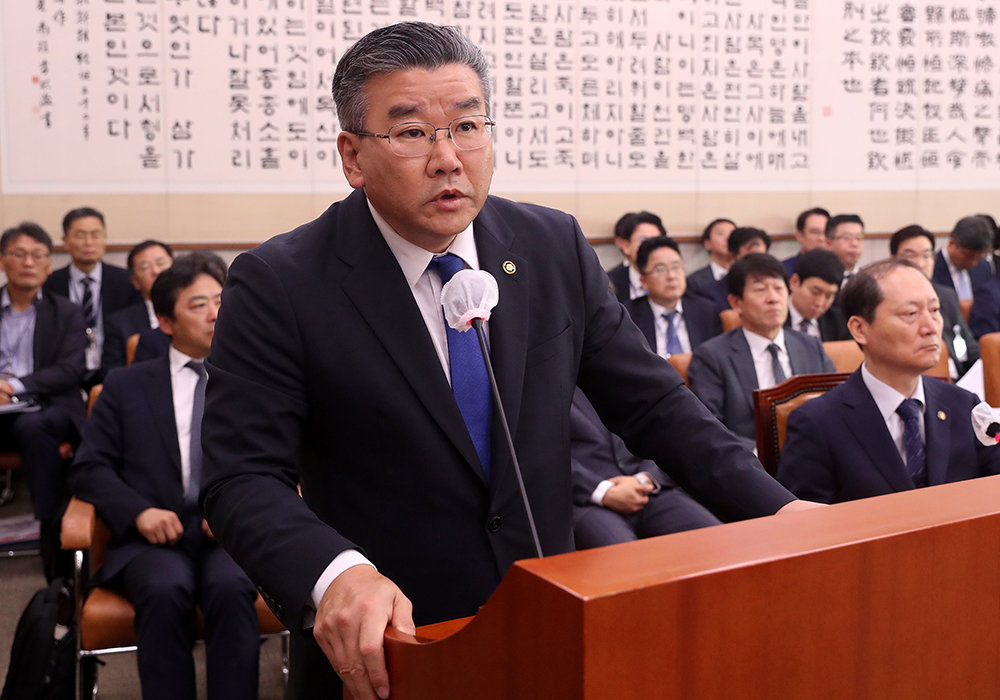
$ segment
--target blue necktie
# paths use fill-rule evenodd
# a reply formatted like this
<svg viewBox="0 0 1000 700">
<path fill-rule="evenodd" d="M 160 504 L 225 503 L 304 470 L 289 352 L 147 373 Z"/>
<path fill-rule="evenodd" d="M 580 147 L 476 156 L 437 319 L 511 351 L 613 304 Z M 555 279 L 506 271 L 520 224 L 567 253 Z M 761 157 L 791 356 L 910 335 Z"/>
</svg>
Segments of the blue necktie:
<svg viewBox="0 0 1000 700">
<path fill-rule="evenodd" d="M 84 312 L 86 327 L 91 329 L 96 328 L 97 324 L 96 311 L 94 303 L 94 297 L 91 285 L 96 281 L 87 275 L 82 281 L 84 290 L 81 302 L 81 306 Z"/>
<path fill-rule="evenodd" d="M 787 378 L 780 362 L 779 355 L 780 348 L 775 343 L 771 343 L 766 347 L 772 358 L 772 373 L 773 371 L 775 385 L 779 384 L 785 381 Z"/>
<path fill-rule="evenodd" d="M 667 333 L 666 351 L 670 356 L 682 353 L 683 351 L 678 334 L 679 319 L 678 321 L 679 312 L 675 310 L 664 314 L 668 324 L 666 335 Z"/>
<path fill-rule="evenodd" d="M 452 389 L 457 403 L 475 447 L 487 479 L 490 477 L 491 448 L 491 391 L 487 372 L 480 347 L 477 334 L 474 329 L 463 332 L 456 331 L 446 324 Z M 432 258 L 427 269 L 438 271 L 443 286 L 459 271 L 464 269 L 464 262 L 458 256 L 450 253 Z"/>
<path fill-rule="evenodd" d="M 921 410 L 919 402 L 911 397 L 903 400 L 895 411 L 904 420 L 904 430 L 903 441 L 906 458 L 906 469 L 917 487 L 926 486 L 925 449 L 920 433 Z"/>
<path fill-rule="evenodd" d="M 189 480 L 187 489 L 184 495 L 184 502 L 188 505 L 197 504 L 200 488 L 202 465 L 201 426 L 204 410 L 207 373 L 203 361 L 190 360 L 186 365 L 198 374 L 193 400 L 189 450 Z"/>
</svg>

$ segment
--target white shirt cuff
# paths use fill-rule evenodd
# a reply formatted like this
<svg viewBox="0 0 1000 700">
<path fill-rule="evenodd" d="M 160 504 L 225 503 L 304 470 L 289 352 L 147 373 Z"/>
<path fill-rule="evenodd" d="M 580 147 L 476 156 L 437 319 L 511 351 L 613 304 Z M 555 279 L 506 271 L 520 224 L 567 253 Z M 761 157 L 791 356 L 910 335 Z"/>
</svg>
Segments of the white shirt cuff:
<svg viewBox="0 0 1000 700">
<path fill-rule="evenodd" d="M 614 484 L 608 480 L 602 480 L 591 495 L 591 501 L 597 505 L 602 505 L 603 499 L 607 492 Z"/>
<path fill-rule="evenodd" d="M 304 627 L 308 628 L 313 625 L 315 618 L 315 613 L 322 598 L 330 584 L 341 574 L 348 569 L 358 565 L 367 565 L 377 569 L 365 556 L 356 550 L 350 549 L 342 552 L 333 559 L 319 577 L 312 590 L 311 597 L 311 608 L 306 610 Z"/>
<path fill-rule="evenodd" d="M 26 388 L 22 381 L 18 378 L 11 377 L 7 380 L 16 395 L 25 393 Z"/>
</svg>

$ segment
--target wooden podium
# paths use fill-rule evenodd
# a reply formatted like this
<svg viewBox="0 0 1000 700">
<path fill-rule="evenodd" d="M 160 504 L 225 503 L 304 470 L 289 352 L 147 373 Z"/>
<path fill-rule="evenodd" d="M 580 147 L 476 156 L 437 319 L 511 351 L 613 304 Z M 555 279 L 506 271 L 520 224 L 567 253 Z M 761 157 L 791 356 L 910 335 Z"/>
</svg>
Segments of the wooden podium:
<svg viewBox="0 0 1000 700">
<path fill-rule="evenodd" d="M 386 649 L 393 700 L 477 699 L 790 698 L 963 698 L 1000 698 L 1000 477 L 990 477 L 598 549 L 515 563 L 487 604 L 472 618 L 422 627 L 414 637 L 387 630 Z"/>
</svg>

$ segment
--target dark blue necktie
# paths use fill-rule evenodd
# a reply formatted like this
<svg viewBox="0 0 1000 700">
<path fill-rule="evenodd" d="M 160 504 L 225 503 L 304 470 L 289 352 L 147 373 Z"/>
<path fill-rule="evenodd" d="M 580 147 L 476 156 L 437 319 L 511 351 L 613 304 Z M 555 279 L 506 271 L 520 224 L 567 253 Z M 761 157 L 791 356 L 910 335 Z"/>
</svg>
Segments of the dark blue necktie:
<svg viewBox="0 0 1000 700">
<path fill-rule="evenodd" d="M 775 385 L 779 384 L 785 381 L 787 378 L 779 359 L 779 355 L 780 347 L 774 343 L 770 343 L 766 348 L 772 357 L 772 373 L 773 371 Z"/>
<path fill-rule="evenodd" d="M 82 281 L 84 290 L 81 302 L 81 306 L 84 312 L 86 327 L 91 329 L 96 328 L 97 322 L 93 291 L 91 286 L 96 281 L 87 275 Z"/>
<path fill-rule="evenodd" d="M 667 338 L 666 347 L 666 352 L 670 355 L 675 355 L 683 352 L 678 334 L 679 326 L 679 312 L 675 310 L 666 312 L 663 316 L 667 320 L 668 325 L 666 333 Z"/>
<path fill-rule="evenodd" d="M 491 448 L 491 418 L 490 385 L 477 334 L 473 329 L 463 332 L 456 331 L 446 323 L 451 381 L 453 393 L 475 447 L 487 479 L 490 477 Z M 438 272 L 443 286 L 459 271 L 464 269 L 464 262 L 458 256 L 450 253 L 432 258 L 427 268 Z"/>
<path fill-rule="evenodd" d="M 196 504 L 198 500 L 201 479 L 202 465 L 201 426 L 204 410 L 207 373 L 203 361 L 191 360 L 185 365 L 199 374 L 194 393 L 190 433 L 189 456 L 189 480 L 187 489 L 184 495 L 184 500 L 187 505 Z"/>
<path fill-rule="evenodd" d="M 926 486 L 925 449 L 920 432 L 920 423 L 922 416 L 919 402 L 911 397 L 903 400 L 895 411 L 904 420 L 904 430 L 903 441 L 906 458 L 906 469 L 917 487 Z"/>
</svg>

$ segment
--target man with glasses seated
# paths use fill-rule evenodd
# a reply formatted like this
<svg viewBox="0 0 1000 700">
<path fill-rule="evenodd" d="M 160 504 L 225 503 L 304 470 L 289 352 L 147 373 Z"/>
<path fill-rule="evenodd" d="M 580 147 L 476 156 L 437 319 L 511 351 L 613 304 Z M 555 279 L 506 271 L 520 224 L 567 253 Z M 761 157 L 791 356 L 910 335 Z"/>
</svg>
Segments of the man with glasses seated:
<svg viewBox="0 0 1000 700">
<path fill-rule="evenodd" d="M 34 515 L 40 521 L 43 562 L 48 577 L 55 575 L 55 556 L 59 552 L 58 527 L 65 478 L 59 445 L 66 442 L 76 443 L 85 417 L 85 407 L 79 388 L 84 373 L 85 327 L 81 309 L 66 299 L 42 289 L 51 268 L 52 241 L 38 224 L 25 222 L 5 231 L 0 238 L 0 263 L 8 281 L 0 293 L 0 375 L 0 444 L 4 450 L 20 450 L 23 469 L 32 496 Z"/>
<path fill-rule="evenodd" d="M 103 262 L 107 241 L 105 218 L 101 212 L 91 207 L 82 207 L 70 211 L 65 215 L 62 224 L 64 234 L 63 241 L 71 258 L 71 264 L 52 272 L 45 284 L 46 290 L 67 297 L 82 308 L 89 342 L 86 352 L 87 377 L 85 386 L 96 384 L 102 379 L 101 365 L 105 334 L 104 322 L 107 316 L 128 306 L 142 301 L 142 296 L 132 283 L 129 272 L 120 267 Z"/>
<path fill-rule="evenodd" d="M 722 332 L 720 317 L 712 303 L 704 299 L 687 295 L 686 277 L 679 247 L 675 241 L 665 235 L 648 239 L 640 245 L 636 257 L 637 266 L 641 273 L 640 282 L 649 295 L 631 300 L 626 306 L 633 320 L 642 332 L 650 348 L 666 359 L 675 354 L 688 353 L 703 342 Z"/>
</svg>

